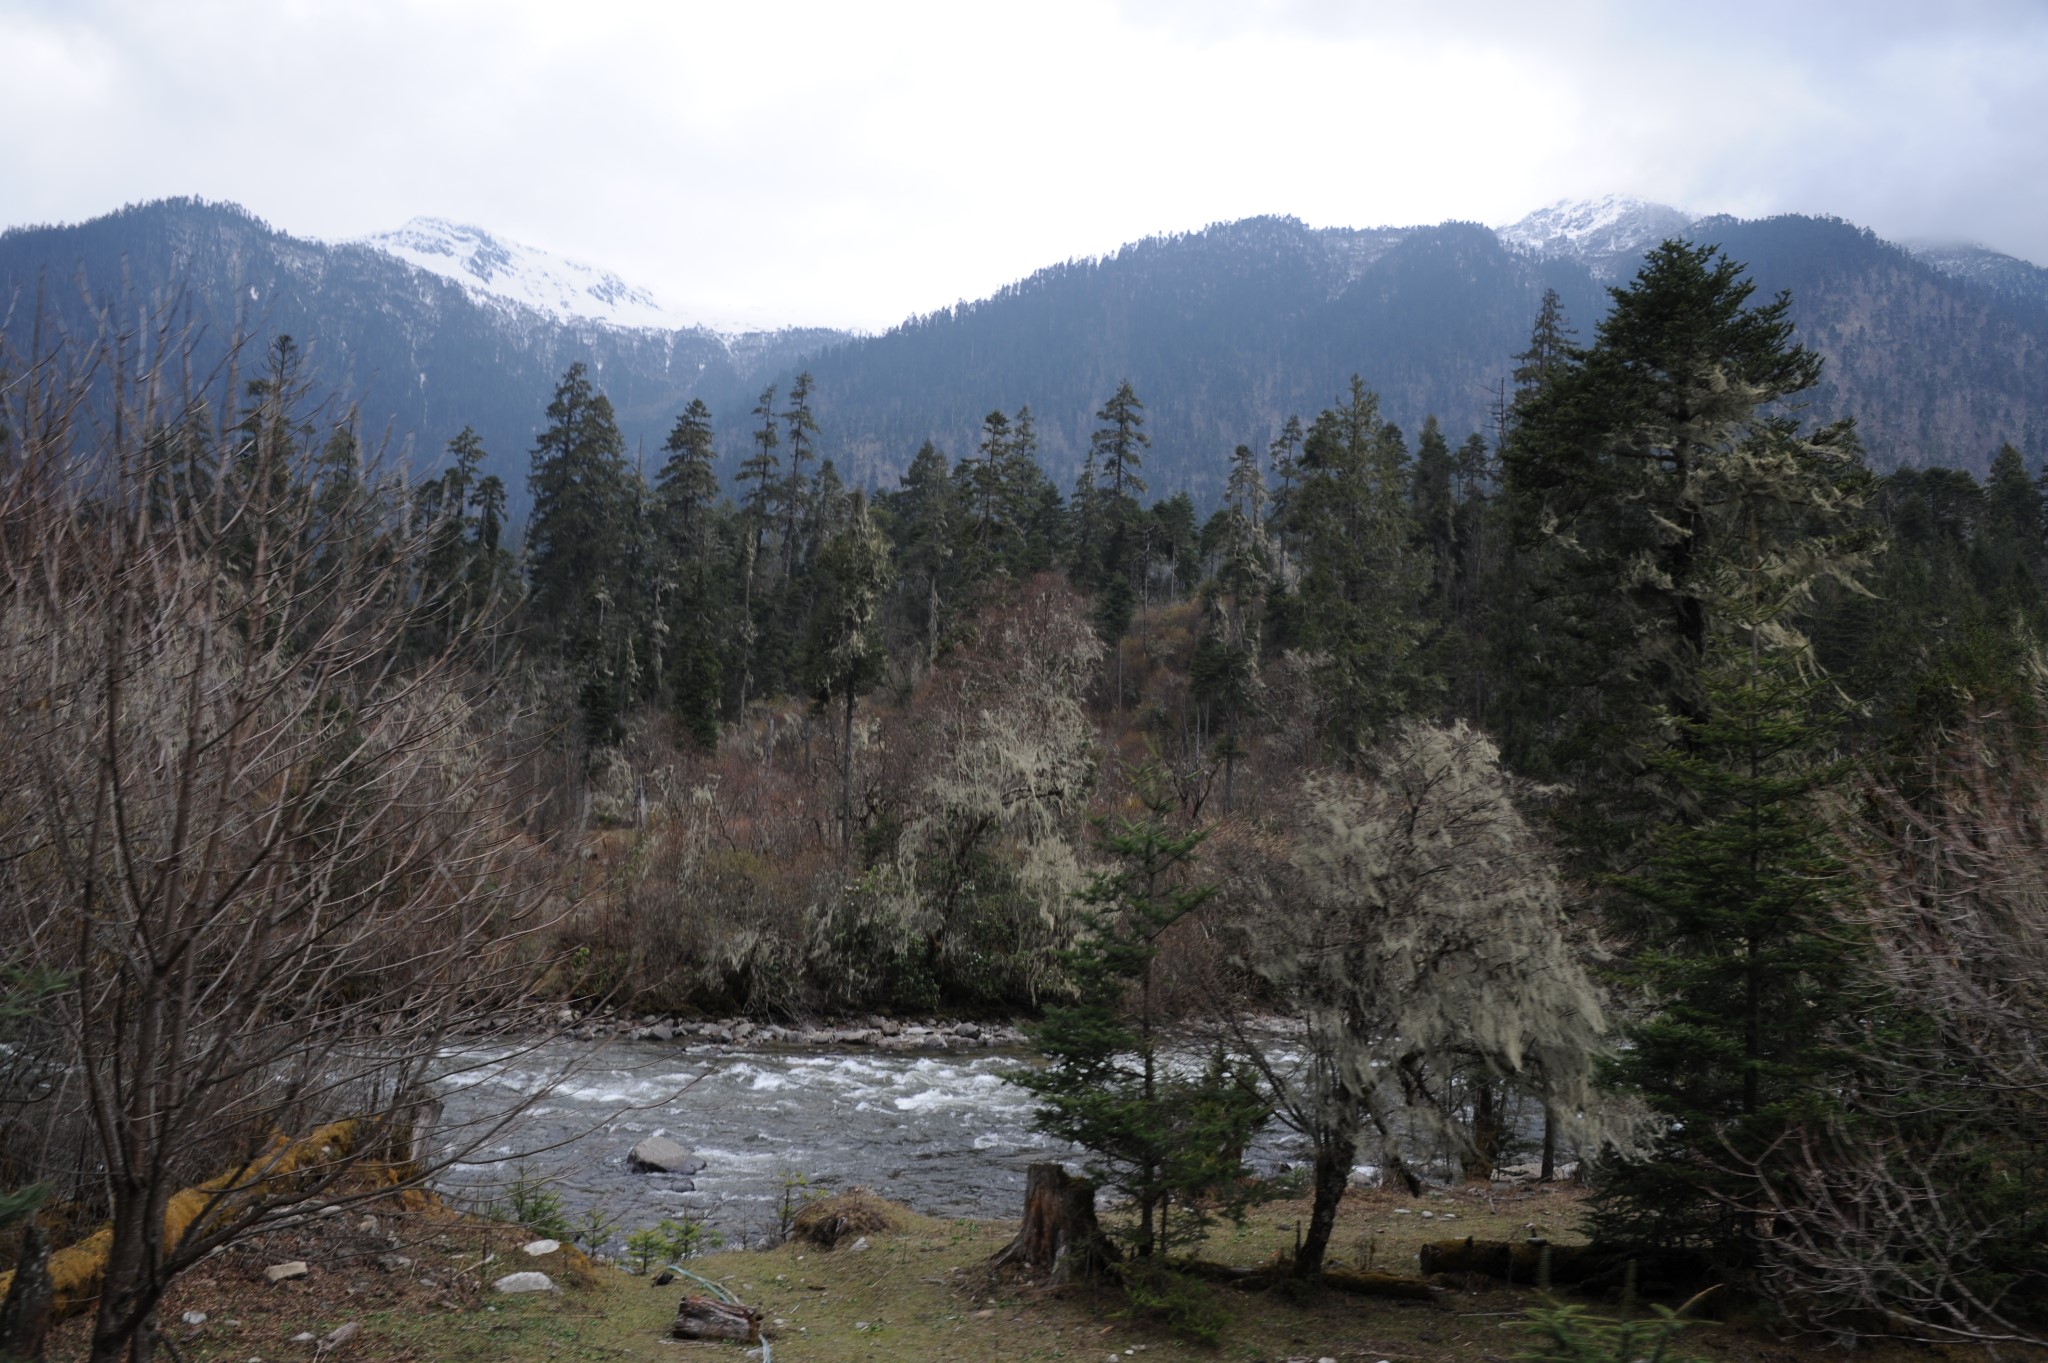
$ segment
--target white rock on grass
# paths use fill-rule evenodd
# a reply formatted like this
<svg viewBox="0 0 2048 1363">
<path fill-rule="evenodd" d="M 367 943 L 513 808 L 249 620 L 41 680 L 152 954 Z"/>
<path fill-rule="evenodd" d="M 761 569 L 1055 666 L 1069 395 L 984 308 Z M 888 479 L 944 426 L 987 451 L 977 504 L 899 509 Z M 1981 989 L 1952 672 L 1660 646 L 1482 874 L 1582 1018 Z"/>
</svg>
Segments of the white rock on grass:
<svg viewBox="0 0 2048 1363">
<path fill-rule="evenodd" d="M 266 1279 L 273 1284 L 288 1280 L 306 1277 L 309 1271 L 307 1263 L 303 1261 L 289 1261 L 270 1266 L 263 1271 Z"/>
<path fill-rule="evenodd" d="M 513 1294 L 556 1290 L 554 1283 L 546 1274 L 534 1271 L 509 1274 L 497 1280 L 493 1285 L 496 1291 L 507 1294 Z"/>
<path fill-rule="evenodd" d="M 560 1242 L 554 1239 L 540 1239 L 523 1245 L 523 1252 L 529 1256 L 540 1257 L 554 1253 L 560 1249 Z"/>
</svg>

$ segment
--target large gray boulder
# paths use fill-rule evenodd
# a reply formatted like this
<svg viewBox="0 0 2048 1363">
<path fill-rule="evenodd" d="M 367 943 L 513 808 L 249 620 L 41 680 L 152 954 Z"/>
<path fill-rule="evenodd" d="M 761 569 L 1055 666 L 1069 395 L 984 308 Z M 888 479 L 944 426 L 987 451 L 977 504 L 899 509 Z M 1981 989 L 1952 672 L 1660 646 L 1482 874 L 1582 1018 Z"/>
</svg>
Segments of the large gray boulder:
<svg viewBox="0 0 2048 1363">
<path fill-rule="evenodd" d="M 650 1136 L 634 1146 L 627 1156 L 628 1167 L 635 1171 L 672 1174 L 693 1175 L 705 1167 L 705 1162 L 677 1143 L 662 1136 Z"/>
</svg>

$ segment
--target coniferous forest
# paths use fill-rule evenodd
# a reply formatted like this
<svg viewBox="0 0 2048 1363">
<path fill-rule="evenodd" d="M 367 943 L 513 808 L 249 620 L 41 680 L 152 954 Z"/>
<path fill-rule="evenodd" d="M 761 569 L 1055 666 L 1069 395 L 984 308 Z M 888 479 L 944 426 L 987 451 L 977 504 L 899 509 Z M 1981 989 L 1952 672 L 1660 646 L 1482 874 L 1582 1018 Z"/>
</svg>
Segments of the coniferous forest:
<svg viewBox="0 0 2048 1363">
<path fill-rule="evenodd" d="M 1866 467 L 1853 420 L 1809 419 L 1830 378 L 1774 298 L 1717 249 L 1674 240 L 1653 249 L 1596 323 L 1547 294 L 1486 430 L 1390 422 L 1369 374 L 1214 456 L 1213 504 L 1147 479 L 1154 411 L 1130 382 L 1105 382 L 1077 478 L 1050 478 L 1031 406 L 987 412 L 971 446 L 896 451 L 887 486 L 849 478 L 811 372 L 725 412 L 689 401 L 658 451 L 634 457 L 597 373 L 571 364 L 539 418 L 524 489 L 509 489 L 472 429 L 455 438 L 438 477 L 399 477 L 337 396 L 313 391 L 292 338 L 247 344 L 218 372 L 181 366 L 173 321 L 7 356 L 0 443 L 0 965 L 6 968 L 4 1186 L 75 1181 L 81 1159 L 122 1169 L 103 1214 L 140 1235 L 172 1190 L 254 1150 L 248 1134 L 399 1100 L 457 1030 L 526 1003 L 770 1019 L 913 1013 L 1031 1019 L 1045 1130 L 1077 1141 L 1135 1211 L 1122 1250 L 1142 1262 L 1184 1249 L 1269 1119 L 1304 1140 L 1310 1212 L 1288 1271 L 1316 1278 L 1354 1166 L 1370 1161 L 1411 1186 L 1527 1164 L 1589 1183 L 1592 1239 L 1831 1335 L 2037 1342 L 2048 1336 L 2048 690 L 2048 481 L 2012 447 L 1980 452 L 1990 471 Z M 211 1234 L 109 1266 L 95 1356 L 117 1357 L 174 1273 L 235 1233 L 233 1200 Z M 345 1038 L 366 1017 L 389 1043 L 371 1068 Z M 1191 1027 L 1212 1040 L 1207 1067 L 1172 1063 Z"/>
</svg>

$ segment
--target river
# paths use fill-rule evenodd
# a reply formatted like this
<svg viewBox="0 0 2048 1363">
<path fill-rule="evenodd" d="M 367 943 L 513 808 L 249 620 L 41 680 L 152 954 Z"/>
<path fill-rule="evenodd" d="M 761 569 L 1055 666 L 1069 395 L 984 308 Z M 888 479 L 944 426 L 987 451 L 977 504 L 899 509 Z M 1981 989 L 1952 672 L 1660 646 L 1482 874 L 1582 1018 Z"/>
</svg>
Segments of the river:
<svg viewBox="0 0 2048 1363">
<path fill-rule="evenodd" d="M 442 1190 L 475 1205 L 500 1197 L 511 1177 L 546 1178 L 576 1224 L 592 1209 L 619 1223 L 610 1244 L 629 1230 L 686 1212 L 718 1230 L 729 1244 L 758 1243 L 773 1232 L 788 1179 L 829 1191 L 861 1184 L 930 1216 L 1013 1217 L 1020 1213 L 1027 1165 L 1057 1159 L 1078 1167 L 1082 1152 L 1032 1131 L 1033 1098 L 1001 1077 L 1028 1059 L 1014 1051 L 886 1052 L 869 1049 L 733 1049 L 654 1042 L 613 1041 L 598 1049 L 550 1043 L 515 1053 L 509 1046 L 463 1052 L 469 1071 L 448 1084 L 448 1118 L 457 1127 L 537 1094 L 527 1111 L 443 1177 Z M 659 1133 L 694 1151 L 706 1166 L 692 1178 L 631 1172 L 624 1157 L 637 1141 Z M 1248 1151 L 1248 1161 L 1265 1172 L 1294 1155 L 1292 1135 L 1273 1130 Z"/>
</svg>

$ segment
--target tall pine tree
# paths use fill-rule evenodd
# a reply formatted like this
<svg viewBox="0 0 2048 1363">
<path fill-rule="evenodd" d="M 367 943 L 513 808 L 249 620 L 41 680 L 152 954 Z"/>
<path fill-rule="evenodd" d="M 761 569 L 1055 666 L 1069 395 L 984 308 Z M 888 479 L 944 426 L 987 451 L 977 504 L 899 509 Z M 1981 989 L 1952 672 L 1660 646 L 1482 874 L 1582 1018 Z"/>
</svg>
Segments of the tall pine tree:
<svg viewBox="0 0 2048 1363">
<path fill-rule="evenodd" d="M 1348 757 L 1370 745 L 1388 721 L 1404 712 L 1426 686 L 1416 649 L 1422 632 L 1421 603 L 1426 578 L 1423 560 L 1414 548 L 1414 522 L 1408 503 L 1409 462 L 1400 432 L 1382 421 L 1377 397 L 1354 375 L 1345 402 L 1318 415 L 1305 440 L 1292 517 L 1302 567 L 1294 613 L 1301 644 L 1309 654 L 1327 712 L 1326 742 L 1335 754 Z"/>
</svg>

